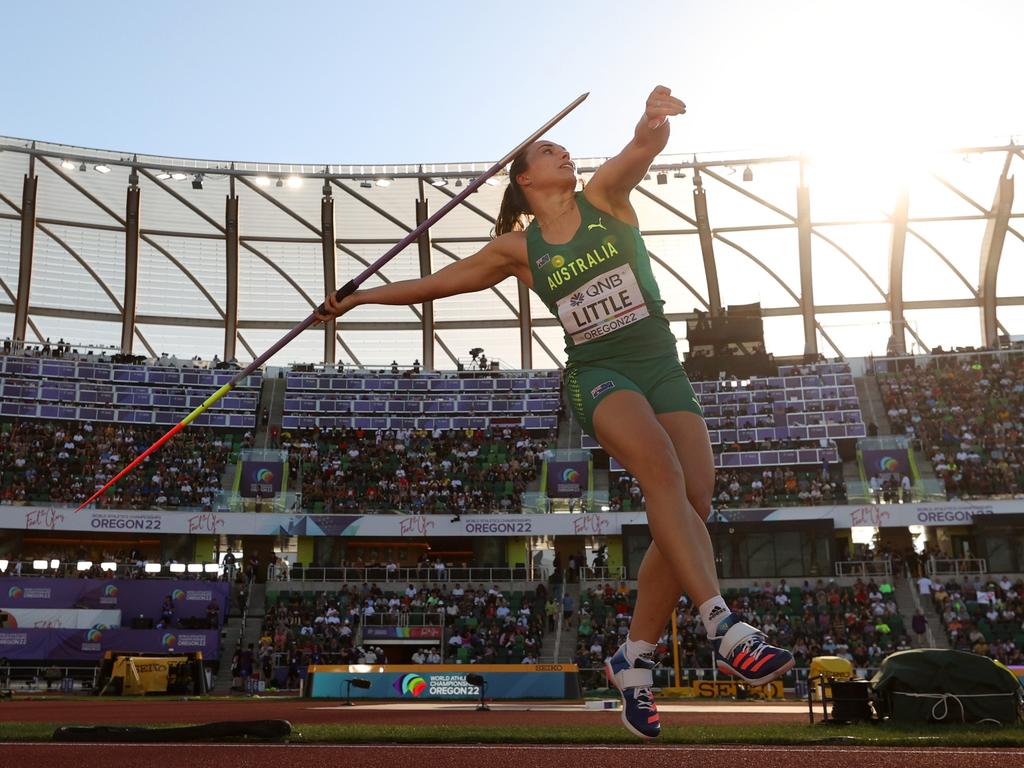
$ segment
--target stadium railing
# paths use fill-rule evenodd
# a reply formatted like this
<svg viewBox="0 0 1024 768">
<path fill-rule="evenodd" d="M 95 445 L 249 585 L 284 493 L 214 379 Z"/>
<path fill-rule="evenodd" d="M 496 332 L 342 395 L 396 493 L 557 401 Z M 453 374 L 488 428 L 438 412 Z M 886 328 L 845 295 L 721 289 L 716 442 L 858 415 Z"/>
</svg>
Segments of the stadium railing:
<svg viewBox="0 0 1024 768">
<path fill-rule="evenodd" d="M 839 561 L 835 562 L 836 576 L 841 577 L 858 577 L 864 579 L 881 576 L 892 577 L 892 564 L 890 560 L 886 560 L 858 561 Z"/>
<path fill-rule="evenodd" d="M 926 567 L 927 575 L 931 578 L 952 576 L 957 577 L 968 575 L 982 575 L 987 573 L 987 560 L 980 558 L 948 559 L 932 559 L 927 560 Z"/>
<path fill-rule="evenodd" d="M 551 568 L 536 566 L 528 567 L 524 565 L 511 566 L 470 567 L 454 566 L 439 572 L 433 566 L 421 568 L 415 567 L 400 567 L 390 571 L 385 566 L 373 567 L 309 566 L 296 563 L 289 568 L 291 582 L 396 583 L 432 583 L 441 584 L 474 582 L 479 583 L 534 582 L 547 580 L 551 574 Z M 286 579 L 277 579 L 281 583 L 287 583 Z"/>
</svg>

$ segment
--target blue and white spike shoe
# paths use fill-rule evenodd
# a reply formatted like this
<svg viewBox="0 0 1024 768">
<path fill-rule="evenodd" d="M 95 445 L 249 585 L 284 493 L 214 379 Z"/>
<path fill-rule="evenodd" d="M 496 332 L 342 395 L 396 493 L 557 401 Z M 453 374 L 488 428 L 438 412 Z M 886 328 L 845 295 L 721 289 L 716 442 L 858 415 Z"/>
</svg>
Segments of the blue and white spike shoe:
<svg viewBox="0 0 1024 768">
<path fill-rule="evenodd" d="M 623 701 L 622 720 L 627 730 L 639 737 L 647 739 L 656 738 L 660 733 L 660 720 L 651 689 L 653 682 L 652 670 L 658 665 L 652 654 L 644 654 L 638 657 L 632 666 L 626 659 L 623 644 L 606 663 L 606 672 L 609 682 L 619 690 Z"/>
<path fill-rule="evenodd" d="M 716 663 L 719 672 L 739 678 L 751 685 L 763 685 L 781 676 L 795 665 L 795 659 L 790 651 L 770 645 L 762 631 L 743 621 L 734 613 L 730 613 L 717 627 L 715 637 L 711 638 L 714 646 Z"/>
</svg>

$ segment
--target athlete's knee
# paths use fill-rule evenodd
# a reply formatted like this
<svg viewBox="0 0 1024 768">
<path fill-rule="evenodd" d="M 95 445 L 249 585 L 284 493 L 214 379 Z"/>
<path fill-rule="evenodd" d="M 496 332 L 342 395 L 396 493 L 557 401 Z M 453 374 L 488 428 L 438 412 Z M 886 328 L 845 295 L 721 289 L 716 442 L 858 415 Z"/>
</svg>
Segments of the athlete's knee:
<svg viewBox="0 0 1024 768">
<path fill-rule="evenodd" d="M 680 464 L 672 451 L 655 449 L 643 455 L 636 463 L 635 474 L 645 492 L 645 496 L 649 494 L 649 488 L 676 488 L 684 485 L 684 476 Z"/>
<path fill-rule="evenodd" d="M 711 512 L 711 504 L 712 494 L 710 489 L 695 489 L 687 486 L 687 498 L 696 513 L 702 520 L 706 520 Z"/>
</svg>

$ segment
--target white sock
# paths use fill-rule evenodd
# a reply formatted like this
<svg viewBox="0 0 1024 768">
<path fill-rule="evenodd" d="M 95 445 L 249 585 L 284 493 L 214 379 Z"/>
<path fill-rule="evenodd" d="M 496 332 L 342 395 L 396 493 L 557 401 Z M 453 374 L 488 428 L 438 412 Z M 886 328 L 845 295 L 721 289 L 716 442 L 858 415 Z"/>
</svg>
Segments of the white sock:
<svg viewBox="0 0 1024 768">
<path fill-rule="evenodd" d="M 716 636 L 719 623 L 730 614 L 731 611 L 721 595 L 717 595 L 709 599 L 699 606 L 700 615 L 707 632 L 709 638 Z"/>
<path fill-rule="evenodd" d="M 656 645 L 647 641 L 630 639 L 628 635 L 624 645 L 624 655 L 629 664 L 633 665 L 637 657 L 645 653 L 649 653 L 655 650 Z"/>
</svg>

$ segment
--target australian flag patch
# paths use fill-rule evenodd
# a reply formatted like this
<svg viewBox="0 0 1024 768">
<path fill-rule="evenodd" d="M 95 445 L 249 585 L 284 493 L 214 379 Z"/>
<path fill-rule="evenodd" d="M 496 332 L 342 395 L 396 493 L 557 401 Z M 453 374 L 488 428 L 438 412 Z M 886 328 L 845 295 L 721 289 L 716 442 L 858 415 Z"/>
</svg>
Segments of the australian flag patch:
<svg viewBox="0 0 1024 768">
<path fill-rule="evenodd" d="M 551 258 L 550 253 L 546 253 L 534 262 L 538 268 L 542 268 L 550 262 Z"/>
<path fill-rule="evenodd" d="M 615 387 L 614 381 L 609 380 L 598 385 L 591 390 L 591 395 L 593 399 L 595 399 L 605 392 Z"/>
</svg>

